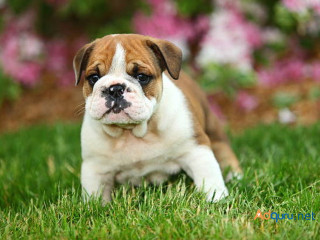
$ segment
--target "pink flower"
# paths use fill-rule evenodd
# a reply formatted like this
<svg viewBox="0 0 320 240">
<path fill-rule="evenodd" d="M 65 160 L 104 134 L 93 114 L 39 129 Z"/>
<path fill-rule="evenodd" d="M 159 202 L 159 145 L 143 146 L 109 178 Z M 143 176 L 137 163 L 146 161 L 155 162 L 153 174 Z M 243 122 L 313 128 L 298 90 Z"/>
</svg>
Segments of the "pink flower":
<svg viewBox="0 0 320 240">
<path fill-rule="evenodd" d="M 179 16 L 175 7 L 171 0 L 148 0 L 149 3 L 152 9 L 151 15 L 147 15 L 140 11 L 135 14 L 133 20 L 133 25 L 136 32 L 144 35 L 148 35 L 159 38 L 163 38 L 172 41 L 182 49 L 185 57 L 188 52 L 187 46 L 189 41 L 196 41 L 201 40 L 204 35 L 209 29 L 209 18 L 204 15 L 200 15 L 193 19 L 189 19 Z"/>
<path fill-rule="evenodd" d="M 201 44 L 202 48 L 197 57 L 197 63 L 201 66 L 205 66 L 213 62 L 221 64 L 229 64 L 235 67 L 246 71 L 252 69 L 252 54 L 255 48 L 261 46 L 262 42 L 261 32 L 259 30 L 256 26 L 246 20 L 242 12 L 237 7 L 237 5 L 232 5 L 231 2 L 226 2 L 223 7 L 212 14 L 210 21 L 210 27 L 209 31 Z"/>
<path fill-rule="evenodd" d="M 52 74 L 58 79 L 57 83 L 60 83 L 64 85 L 69 84 L 74 82 L 74 79 L 72 67 L 72 60 L 74 53 L 88 40 L 81 35 L 72 42 L 64 40 L 49 40 L 42 39 L 34 33 L 34 28 L 33 30 L 35 11 L 29 11 L 18 17 L 8 12 L 4 16 L 6 26 L 0 37 L 0 64 L 5 74 L 6 74 L 18 82 L 28 86 L 36 84 L 41 78 L 44 72 Z"/>
<path fill-rule="evenodd" d="M 33 60 L 39 58 L 43 53 L 43 49 L 44 45 L 40 38 L 35 35 L 31 33 L 27 32 L 28 33 L 22 33 L 19 37 L 20 58 L 23 60 Z"/>
<path fill-rule="evenodd" d="M 258 103 L 257 98 L 243 91 L 239 91 L 236 98 L 236 105 L 243 110 L 247 111 L 251 111 L 257 107 L 258 105 Z"/>
<path fill-rule="evenodd" d="M 308 1 L 302 0 L 282 0 L 282 2 L 286 8 L 287 7 L 290 11 L 297 12 L 302 12 L 306 10 L 307 3 L 306 5 L 306 2 Z"/>
<path fill-rule="evenodd" d="M 136 31 L 141 34 L 148 35 L 161 38 L 169 36 L 178 37 L 186 33 L 183 32 L 184 25 L 176 15 L 176 11 L 170 1 L 164 0 L 165 1 L 153 0 L 148 0 L 149 3 L 152 9 L 152 14 L 149 16 L 140 11 L 136 13 L 133 19 L 134 27 Z"/>
<path fill-rule="evenodd" d="M 4 32 L 2 34 L 6 35 L 7 33 L 9 34 L 13 32 L 22 31 L 29 31 L 33 29 L 36 13 L 34 9 L 31 9 L 29 10 L 18 16 L 18 17 L 10 12 L 5 12 L 4 17 L 5 22 L 6 24 L 6 28 Z"/>
<path fill-rule="evenodd" d="M 295 59 L 287 62 L 285 62 L 283 64 L 283 77 L 290 81 L 301 81 L 305 76 L 305 66 L 304 62 L 300 60 Z M 281 67 L 280 65 L 279 67 Z"/>
<path fill-rule="evenodd" d="M 288 59 L 276 62 L 274 66 L 273 66 L 269 69 L 262 69 L 258 70 L 258 79 L 261 84 L 268 86 L 274 86 L 280 84 L 291 82 L 299 82 L 303 80 L 308 77 L 308 65 L 301 59 L 292 58 L 294 59 Z"/>
<path fill-rule="evenodd" d="M 13 78 L 17 81 L 22 83 L 26 85 L 34 85 L 39 79 L 42 67 L 37 58 L 35 59 L 28 55 L 28 52 L 23 52 L 19 43 L 19 36 L 14 35 L 6 37 L 6 41 L 2 41 L 2 47 L 0 57 L 0 61 L 4 72 Z"/>
<path fill-rule="evenodd" d="M 15 80 L 25 85 L 34 85 L 38 81 L 39 81 L 42 68 L 41 58 L 43 54 L 43 44 L 41 39 L 33 33 L 32 29 L 34 17 L 34 11 L 29 11 L 18 18 L 10 14 L 5 15 L 6 26 L 0 39 L 0 62 L 4 72 Z"/>
<path fill-rule="evenodd" d="M 199 39 L 200 36 L 203 36 L 209 31 L 210 27 L 210 19 L 208 16 L 202 15 L 200 15 L 192 21 L 190 19 L 189 24 L 189 28 L 191 28 L 191 32 L 192 32 L 189 36 L 188 40 L 194 40 L 198 39 L 199 41 L 203 40 L 201 38 Z"/>
<path fill-rule="evenodd" d="M 302 13 L 308 10 L 308 9 L 313 10 L 314 10 L 315 13 L 319 15 L 320 13 L 320 1 L 318 0 L 282 0 L 283 5 L 293 12 Z"/>
<path fill-rule="evenodd" d="M 45 70 L 51 74 L 53 74 L 57 79 L 57 83 L 64 85 L 69 85 L 74 83 L 74 76 L 72 64 L 72 59 L 76 51 L 86 43 L 88 39 L 80 35 L 78 38 L 71 42 L 60 39 L 56 39 L 48 41 L 46 45 L 46 53 Z"/>
<path fill-rule="evenodd" d="M 318 15 L 320 15 L 320 1 L 318 0 L 309 0 L 310 2 L 310 8 L 313 9 L 314 12 Z"/>
<path fill-rule="evenodd" d="M 40 64 L 32 62 L 28 62 L 21 64 L 18 69 L 19 71 L 11 75 L 13 76 L 20 82 L 26 85 L 32 86 L 33 85 L 40 80 L 40 76 L 42 68 L 42 67 Z"/>
<path fill-rule="evenodd" d="M 47 50 L 47 54 L 46 67 L 52 71 L 54 72 L 58 72 L 63 71 L 67 64 L 68 58 L 68 48 L 62 40 L 53 40 L 48 43 L 46 48 Z"/>
<path fill-rule="evenodd" d="M 246 34 L 246 37 L 248 42 L 252 48 L 257 48 L 261 46 L 263 44 L 262 39 L 262 34 L 259 28 L 255 25 L 248 22 L 249 23 L 244 24 L 244 30 Z"/>
<path fill-rule="evenodd" d="M 0 56 L 0 60 L 4 73 L 9 75 L 17 81 L 22 83 L 26 85 L 34 85 L 39 79 L 41 71 L 41 66 L 39 63 L 30 61 L 20 61 L 19 56 L 19 46 L 17 38 L 13 38 L 8 42 L 4 42 L 3 49 Z"/>
<path fill-rule="evenodd" d="M 271 71 L 266 70 L 262 69 L 257 72 L 257 77 L 259 81 L 259 83 L 263 85 L 270 86 L 274 85 L 273 80 L 274 82 L 274 77 Z"/>
</svg>

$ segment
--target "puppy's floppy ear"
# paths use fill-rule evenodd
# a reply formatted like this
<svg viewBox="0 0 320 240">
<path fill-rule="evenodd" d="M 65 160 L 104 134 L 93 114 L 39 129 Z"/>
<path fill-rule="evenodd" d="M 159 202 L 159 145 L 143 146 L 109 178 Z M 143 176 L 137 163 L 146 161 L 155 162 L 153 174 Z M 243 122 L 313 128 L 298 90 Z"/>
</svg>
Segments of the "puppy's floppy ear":
<svg viewBox="0 0 320 240">
<path fill-rule="evenodd" d="M 148 40 L 146 41 L 148 48 L 149 46 L 156 56 L 160 64 L 162 70 L 163 70 L 167 69 L 171 77 L 176 80 L 179 78 L 180 68 L 181 70 L 182 56 L 182 51 L 176 46 L 172 43 L 168 41 L 164 40 L 150 38 L 153 40 Z"/>
<path fill-rule="evenodd" d="M 83 70 L 85 70 L 86 66 L 87 66 L 88 60 L 93 49 L 95 44 L 96 43 L 92 42 L 83 46 L 76 54 L 73 60 L 73 66 L 75 75 L 76 83 L 75 85 L 78 85 L 81 79 L 81 75 Z"/>
</svg>

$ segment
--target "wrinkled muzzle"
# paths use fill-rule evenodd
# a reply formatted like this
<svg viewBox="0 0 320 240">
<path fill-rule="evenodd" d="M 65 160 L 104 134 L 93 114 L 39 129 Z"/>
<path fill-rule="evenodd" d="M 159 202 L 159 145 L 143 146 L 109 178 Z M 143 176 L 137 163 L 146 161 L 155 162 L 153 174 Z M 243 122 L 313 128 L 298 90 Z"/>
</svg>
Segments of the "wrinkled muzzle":
<svg viewBox="0 0 320 240">
<path fill-rule="evenodd" d="M 104 76 L 94 85 L 93 92 L 86 100 L 86 110 L 92 118 L 100 121 L 105 124 L 138 124 L 149 119 L 152 115 L 157 101 L 154 98 L 150 99 L 145 96 L 140 84 L 132 79 L 121 79 L 111 76 Z"/>
</svg>

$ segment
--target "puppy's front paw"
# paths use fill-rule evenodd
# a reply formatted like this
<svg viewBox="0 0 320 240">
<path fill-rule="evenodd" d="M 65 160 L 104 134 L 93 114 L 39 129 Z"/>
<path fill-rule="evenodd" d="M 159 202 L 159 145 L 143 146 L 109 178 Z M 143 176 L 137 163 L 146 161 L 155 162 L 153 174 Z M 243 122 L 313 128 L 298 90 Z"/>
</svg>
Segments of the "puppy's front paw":
<svg viewBox="0 0 320 240">
<path fill-rule="evenodd" d="M 216 188 L 213 190 L 207 193 L 207 201 L 212 202 L 217 202 L 226 197 L 229 195 L 228 191 L 226 187 L 219 187 L 221 188 Z"/>
</svg>

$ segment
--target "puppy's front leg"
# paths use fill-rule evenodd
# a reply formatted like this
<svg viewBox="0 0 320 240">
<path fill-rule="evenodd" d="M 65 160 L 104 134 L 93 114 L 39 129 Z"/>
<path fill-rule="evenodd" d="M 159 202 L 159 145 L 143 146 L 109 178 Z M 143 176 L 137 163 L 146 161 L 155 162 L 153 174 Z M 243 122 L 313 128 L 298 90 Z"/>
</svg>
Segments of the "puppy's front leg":
<svg viewBox="0 0 320 240">
<path fill-rule="evenodd" d="M 82 164 L 81 171 L 81 182 L 83 190 L 83 196 L 86 201 L 91 196 L 98 197 L 102 196 L 103 204 L 104 204 L 111 201 L 111 194 L 114 184 L 114 173 L 109 172 L 107 173 L 102 173 L 98 170 L 102 171 L 96 165 L 91 162 L 85 162 L 85 160 Z"/>
<path fill-rule="evenodd" d="M 214 194 L 213 202 L 215 202 L 220 200 L 228 195 L 228 191 L 225 185 L 219 165 L 211 149 L 207 146 L 199 145 L 191 150 L 184 156 L 179 160 L 181 166 L 184 171 L 193 179 L 196 186 L 199 190 L 202 189 L 207 195 L 207 200 L 211 201 Z"/>
</svg>

